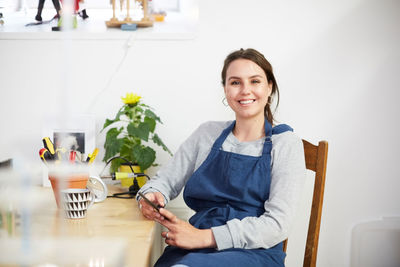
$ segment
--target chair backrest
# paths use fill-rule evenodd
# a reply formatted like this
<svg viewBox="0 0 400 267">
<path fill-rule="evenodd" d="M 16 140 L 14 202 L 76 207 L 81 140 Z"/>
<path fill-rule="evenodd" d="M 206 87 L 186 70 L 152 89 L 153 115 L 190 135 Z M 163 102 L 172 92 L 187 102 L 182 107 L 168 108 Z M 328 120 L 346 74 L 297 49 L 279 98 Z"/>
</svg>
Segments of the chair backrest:
<svg viewBox="0 0 400 267">
<path fill-rule="evenodd" d="M 328 141 L 320 141 L 317 147 L 305 140 L 303 140 L 306 167 L 307 169 L 315 172 L 315 178 L 311 211 L 310 215 L 308 231 L 303 263 L 303 267 L 315 267 L 316 263 L 319 235 L 323 201 L 326 170 L 327 163 Z M 287 244 L 288 240 L 285 240 L 283 246 L 284 251 L 286 252 Z"/>
</svg>

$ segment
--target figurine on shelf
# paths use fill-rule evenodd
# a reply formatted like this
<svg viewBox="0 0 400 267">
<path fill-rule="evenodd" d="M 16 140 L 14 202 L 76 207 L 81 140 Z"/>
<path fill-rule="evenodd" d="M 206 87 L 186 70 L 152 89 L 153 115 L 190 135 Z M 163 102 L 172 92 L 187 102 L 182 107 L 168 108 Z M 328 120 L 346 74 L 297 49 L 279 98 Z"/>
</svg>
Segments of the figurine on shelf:
<svg viewBox="0 0 400 267">
<path fill-rule="evenodd" d="M 38 8 L 37 13 L 36 17 L 35 15 L 35 20 L 39 22 L 42 22 L 42 16 L 41 16 L 45 1 L 46 0 L 39 0 Z M 60 0 L 52 0 L 54 7 L 55 8 L 57 13 L 53 18 L 59 18 L 61 14 L 61 7 L 59 1 Z"/>
<path fill-rule="evenodd" d="M 150 17 L 148 11 L 148 1 L 150 0 L 135 0 L 135 5 L 137 3 L 136 2 L 140 2 L 143 13 L 143 17 L 139 20 L 133 19 L 131 18 L 129 13 L 130 9 L 130 1 L 126 1 L 126 16 L 124 19 L 120 20 L 117 18 L 116 13 L 116 1 L 118 0 L 111 0 L 113 14 L 112 18 L 108 21 L 106 21 L 107 28 L 108 27 L 116 27 L 120 28 L 122 24 L 136 24 L 137 27 L 149 27 L 153 26 L 153 21 Z M 124 5 L 124 0 L 120 0 L 120 4 L 121 12 L 125 3 Z"/>
<path fill-rule="evenodd" d="M 84 7 L 84 0 L 74 0 L 74 6 L 73 11 L 74 9 L 74 14 L 76 14 L 83 18 L 84 20 L 90 17 L 88 16 L 85 8 Z M 62 2 L 63 2 L 63 0 L 59 0 Z M 80 10 L 79 12 L 80 8 L 82 8 L 81 11 Z"/>
<path fill-rule="evenodd" d="M 82 9 L 81 11 L 78 11 L 78 15 L 81 17 L 85 20 L 86 19 L 90 17 L 87 15 L 86 9 Z"/>
</svg>

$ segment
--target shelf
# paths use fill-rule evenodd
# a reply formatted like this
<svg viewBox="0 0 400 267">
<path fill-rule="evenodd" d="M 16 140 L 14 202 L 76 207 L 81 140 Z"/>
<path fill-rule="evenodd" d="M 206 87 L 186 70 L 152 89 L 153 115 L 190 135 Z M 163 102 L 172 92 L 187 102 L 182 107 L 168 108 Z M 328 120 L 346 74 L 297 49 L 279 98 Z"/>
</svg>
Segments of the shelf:
<svg viewBox="0 0 400 267">
<path fill-rule="evenodd" d="M 106 26 L 106 22 L 112 17 L 112 9 L 91 9 L 87 11 L 90 18 L 84 20 L 78 16 L 78 27 L 68 32 L 58 32 L 52 31 L 52 27 L 58 25 L 56 20 L 38 25 L 26 26 L 29 23 L 35 22 L 34 18 L 36 13 L 36 9 L 32 9 L 27 12 L 17 12 L 4 14 L 4 24 L 0 26 L 0 40 L 57 40 L 61 39 L 92 40 L 97 40 L 101 39 L 110 40 L 126 39 L 135 34 L 135 40 L 186 40 L 196 38 L 198 19 L 197 12 L 191 17 L 183 15 L 179 13 L 169 12 L 165 18 L 165 22 L 154 22 L 153 27 L 138 27 L 136 31 L 123 31 L 119 28 L 110 28 Z M 55 14 L 54 9 L 45 9 L 42 14 L 43 20 L 51 19 Z"/>
</svg>

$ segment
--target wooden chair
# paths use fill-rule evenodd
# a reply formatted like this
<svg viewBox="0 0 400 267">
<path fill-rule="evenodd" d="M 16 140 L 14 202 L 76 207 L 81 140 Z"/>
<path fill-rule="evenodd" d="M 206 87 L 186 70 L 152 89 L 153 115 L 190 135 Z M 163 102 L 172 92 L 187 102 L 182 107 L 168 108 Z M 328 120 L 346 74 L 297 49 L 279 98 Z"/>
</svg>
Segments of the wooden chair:
<svg viewBox="0 0 400 267">
<path fill-rule="evenodd" d="M 316 267 L 316 262 L 318 245 L 320 226 L 322 210 L 324 190 L 327 163 L 328 141 L 320 141 L 317 147 L 305 140 L 303 140 L 304 149 L 306 166 L 307 169 L 315 172 L 315 178 L 311 211 L 309 222 L 309 225 L 305 250 L 304 256 L 303 267 Z M 286 253 L 288 239 L 286 239 L 283 245 L 283 249 Z"/>
</svg>

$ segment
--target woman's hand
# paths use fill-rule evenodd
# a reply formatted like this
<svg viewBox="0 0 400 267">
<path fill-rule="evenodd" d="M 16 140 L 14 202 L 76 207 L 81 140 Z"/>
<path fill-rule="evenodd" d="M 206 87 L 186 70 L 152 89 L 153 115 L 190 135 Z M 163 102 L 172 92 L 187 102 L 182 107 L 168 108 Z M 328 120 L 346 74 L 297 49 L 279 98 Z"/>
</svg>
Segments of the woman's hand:
<svg viewBox="0 0 400 267">
<path fill-rule="evenodd" d="M 187 222 L 179 219 L 174 214 L 167 210 L 161 207 L 160 212 L 161 215 L 160 218 L 155 218 L 155 222 L 156 221 L 164 226 L 168 229 L 168 232 L 162 232 L 161 236 L 165 238 L 165 242 L 169 245 L 176 246 L 185 249 L 213 248 L 217 247 L 216 246 L 215 240 L 211 229 L 197 229 Z"/>
<path fill-rule="evenodd" d="M 150 205 L 142 198 L 141 198 L 139 202 L 141 206 L 141 211 L 143 215 L 147 218 L 151 220 L 159 219 L 163 219 L 161 215 Z M 163 195 L 159 192 L 151 192 L 153 193 L 149 193 L 145 194 L 146 198 L 147 198 L 157 206 L 165 207 L 164 206 L 164 199 Z"/>
</svg>

